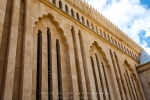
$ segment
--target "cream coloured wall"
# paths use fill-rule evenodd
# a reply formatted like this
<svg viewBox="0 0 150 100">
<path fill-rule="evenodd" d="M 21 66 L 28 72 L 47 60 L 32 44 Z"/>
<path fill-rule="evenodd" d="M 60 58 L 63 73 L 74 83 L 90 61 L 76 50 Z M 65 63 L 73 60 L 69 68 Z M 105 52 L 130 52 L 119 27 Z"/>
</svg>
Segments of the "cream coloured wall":
<svg viewBox="0 0 150 100">
<path fill-rule="evenodd" d="M 129 42 L 128 40 L 133 41 L 124 35 L 123 37 L 117 36 L 114 28 L 106 24 L 112 24 L 101 16 L 103 20 L 97 22 L 95 17 L 91 17 L 87 15 L 94 16 L 89 9 L 88 15 L 86 11 L 80 10 L 76 5 L 80 4 L 75 2 L 76 6 L 68 0 L 62 1 L 62 9 L 58 8 L 60 3 L 56 0 L 56 5 L 52 4 L 52 1 L 42 0 L 28 0 L 20 2 L 15 0 L 13 2 L 20 11 L 16 11 L 14 6 L 11 8 L 15 11 L 12 11 L 12 18 L 16 18 L 17 14 L 17 19 L 12 19 L 10 26 L 10 32 L 13 36 L 11 37 L 5 40 L 3 36 L 1 41 L 8 40 L 10 44 L 6 46 L 7 48 L 0 47 L 1 52 L 6 50 L 5 54 L 8 54 L 5 59 L 0 54 L 0 61 L 5 65 L 1 65 L 1 72 L 3 72 L 0 77 L 3 77 L 0 82 L 0 95 L 3 100 L 36 100 L 36 91 L 37 51 L 37 38 L 38 30 L 42 30 L 42 69 L 41 96 L 41 100 L 48 100 L 48 79 L 47 70 L 48 62 L 47 55 L 48 57 L 47 42 L 47 28 L 49 28 L 51 33 L 51 40 L 52 48 L 51 46 L 52 68 L 52 85 L 51 90 L 53 94 L 51 98 L 54 100 L 58 100 L 58 82 L 56 49 L 56 39 L 58 39 L 60 43 L 61 57 L 61 68 L 62 88 L 63 96 L 64 100 L 99 100 L 98 97 L 97 92 L 102 93 L 102 87 L 99 83 L 102 82 L 105 93 L 104 96 L 100 93 L 100 97 L 102 100 L 106 97 L 107 100 L 125 100 L 129 100 L 135 96 L 136 100 L 138 98 L 143 100 L 145 99 L 141 85 L 136 72 L 135 65 L 139 65 L 138 57 L 142 48 L 133 42 Z M 109 40 L 104 38 L 104 32 L 121 44 L 130 50 L 133 54 L 122 49 L 118 46 L 115 46 L 113 42 Z M 124 75 L 127 72 L 124 70 L 127 70 L 129 74 L 128 83 L 134 89 L 129 91 L 133 93 L 131 97 L 130 95 Z M 85 22 L 88 19 L 90 25 L 89 29 L 86 24 L 82 24 L 81 20 L 81 16 L 84 16 Z M 91 23 L 93 24 L 94 28 L 98 27 L 98 30 L 102 30 L 102 35 L 100 35 L 100 31 L 92 30 L 91 27 Z M 73 26 L 74 32 L 74 36 L 77 41 L 73 41 L 72 33 L 71 30 Z M 99 67 L 96 61 L 95 53 L 97 54 L 99 61 L 100 66 Z M 74 10 L 75 18 L 71 17 L 71 8 Z M 76 15 L 77 11 L 79 13 L 80 21 L 76 20 Z M 65 3 L 68 7 L 69 14 L 65 12 Z M 90 57 L 94 57 L 93 58 L 94 67 L 92 67 L 91 61 Z M 102 80 L 100 81 L 100 78 L 98 68 L 100 68 Z M 131 47 L 130 44 L 136 45 L 136 49 Z M 18 50 L 22 53 L 16 54 Z M 132 82 L 132 78 L 136 82 L 134 83 Z M 83 91 L 83 95 L 78 94 Z M 16 83 L 14 79 L 19 80 Z M 20 8 L 20 7 L 24 6 L 26 8 Z M 19 17 L 24 15 L 26 17 Z M 101 63 L 101 62 L 103 62 L 103 68 Z M 95 68 L 95 72 L 94 73 L 93 68 Z M 2 32 L 2 36 L 5 34 Z M 19 65 L 19 71 L 17 70 Z M 81 98 L 82 95 L 85 98 Z M 21 23 L 18 25 L 19 21 Z"/>
</svg>

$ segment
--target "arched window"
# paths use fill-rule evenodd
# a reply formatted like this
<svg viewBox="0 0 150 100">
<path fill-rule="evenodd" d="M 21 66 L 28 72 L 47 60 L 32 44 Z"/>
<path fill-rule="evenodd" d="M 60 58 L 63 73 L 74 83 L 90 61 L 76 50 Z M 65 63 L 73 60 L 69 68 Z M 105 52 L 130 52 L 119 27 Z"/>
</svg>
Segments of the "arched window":
<svg viewBox="0 0 150 100">
<path fill-rule="evenodd" d="M 133 57 L 135 60 L 135 54 L 133 52 Z"/>
<path fill-rule="evenodd" d="M 59 1 L 59 8 L 62 9 L 64 9 L 62 7 L 62 3 L 63 2 Z"/>
<path fill-rule="evenodd" d="M 57 63 L 56 61 L 57 65 L 57 74 L 58 78 L 57 76 L 58 80 L 58 91 L 59 95 L 58 93 L 59 98 L 63 97 L 62 96 L 62 81 L 61 83 L 62 79 L 62 78 L 61 74 L 62 76 L 61 68 L 61 54 L 60 50 L 61 52 L 60 44 L 58 39 L 56 39 L 56 59 Z M 58 100 L 62 100 L 63 99 L 58 99 Z"/>
<path fill-rule="evenodd" d="M 138 56 L 137 55 L 136 60 L 138 60 Z"/>
<path fill-rule="evenodd" d="M 105 31 L 103 31 L 104 37 L 106 39 L 107 39 Z"/>
<path fill-rule="evenodd" d="M 68 11 L 68 7 L 69 6 L 65 5 L 65 10 L 68 14 L 69 12 Z"/>
<path fill-rule="evenodd" d="M 114 43 L 113 38 L 111 36 L 111 41 L 113 45 Z"/>
<path fill-rule="evenodd" d="M 54 0 L 52 0 L 53 4 L 57 5 L 56 4 L 56 1 Z"/>
<path fill-rule="evenodd" d="M 41 78 L 42 74 L 42 31 L 40 30 L 38 30 L 37 44 L 37 65 L 36 78 L 36 100 L 39 100 L 37 99 L 41 100 L 41 91 L 42 85 L 41 87 L 42 76 Z"/>
<path fill-rule="evenodd" d="M 94 29 L 93 23 L 92 22 L 91 25 L 93 31 Z"/>
<path fill-rule="evenodd" d="M 130 54 L 128 55 L 132 56 L 132 54 L 130 50 L 129 49 Z"/>
<path fill-rule="evenodd" d="M 123 50 L 123 47 L 121 43 L 121 50 Z"/>
<path fill-rule="evenodd" d="M 134 59 L 136 59 L 136 53 L 134 56 Z"/>
<path fill-rule="evenodd" d="M 82 18 L 82 23 L 85 24 L 83 15 Z"/>
<path fill-rule="evenodd" d="M 124 45 L 124 52 L 126 52 L 126 49 Z"/>
<path fill-rule="evenodd" d="M 129 54 L 129 51 L 127 47 L 127 54 Z"/>
<path fill-rule="evenodd" d="M 102 32 L 101 29 L 99 29 L 100 33 L 101 37 L 102 36 Z"/>
<path fill-rule="evenodd" d="M 117 45 L 117 44 L 116 40 L 114 40 L 115 44 L 116 47 Z"/>
<path fill-rule="evenodd" d="M 78 22 L 79 20 L 80 22 L 80 18 L 78 12 L 76 14 Z"/>
<path fill-rule="evenodd" d="M 48 91 L 49 95 L 48 93 L 48 99 L 50 100 L 51 96 L 51 94 L 50 94 L 52 90 L 51 88 L 52 84 L 52 67 L 51 62 L 52 64 L 52 59 L 51 54 L 52 56 L 51 51 L 51 35 L 50 30 L 51 29 L 47 28 L 47 47 L 48 51 L 47 49 L 48 54 L 47 52 L 48 62 L 47 61 L 48 65 L 47 68 L 48 66 L 47 70 L 48 68 Z"/>
<path fill-rule="evenodd" d="M 96 32 L 99 33 L 98 30 L 97 25 L 96 28 Z"/>
<path fill-rule="evenodd" d="M 107 34 L 108 40 L 108 41 L 112 42 L 110 40 L 109 34 Z"/>
<path fill-rule="evenodd" d="M 133 58 L 133 52 L 131 50 L 131 55 Z"/>
<path fill-rule="evenodd" d="M 120 43 L 118 41 L 118 46 L 120 49 Z"/>
<path fill-rule="evenodd" d="M 71 16 L 74 17 L 74 12 L 72 8 L 71 11 Z"/>
<path fill-rule="evenodd" d="M 131 51 L 129 49 L 129 54 L 131 57 Z"/>
<path fill-rule="evenodd" d="M 89 21 L 87 19 L 87 26 L 90 27 L 89 25 Z"/>
</svg>

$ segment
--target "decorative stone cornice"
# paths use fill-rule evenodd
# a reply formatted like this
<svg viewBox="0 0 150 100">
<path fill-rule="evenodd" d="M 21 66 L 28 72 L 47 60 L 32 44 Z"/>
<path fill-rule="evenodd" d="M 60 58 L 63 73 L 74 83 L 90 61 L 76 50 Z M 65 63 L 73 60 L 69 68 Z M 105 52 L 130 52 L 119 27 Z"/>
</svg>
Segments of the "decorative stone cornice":
<svg viewBox="0 0 150 100">
<path fill-rule="evenodd" d="M 145 71 L 150 70 L 150 62 L 146 63 L 136 67 L 138 73 L 144 72 Z"/>
<path fill-rule="evenodd" d="M 93 8 L 87 3 L 83 0 L 64 0 L 65 2 L 74 8 L 79 12 L 81 13 L 88 18 L 94 23 L 98 25 L 98 26 L 102 28 L 107 32 L 112 35 L 121 42 L 137 54 L 138 54 L 139 57 L 141 51 L 144 50 L 141 46 L 140 46 L 128 36 L 124 33 L 115 25 L 106 18 L 101 14 Z M 58 9 L 60 9 L 57 6 L 57 5 L 52 4 L 52 2 L 48 0 L 38 0 L 40 1 L 52 8 L 55 7 Z M 57 3 L 60 0 L 56 0 Z M 56 11 L 60 12 L 59 10 Z"/>
</svg>

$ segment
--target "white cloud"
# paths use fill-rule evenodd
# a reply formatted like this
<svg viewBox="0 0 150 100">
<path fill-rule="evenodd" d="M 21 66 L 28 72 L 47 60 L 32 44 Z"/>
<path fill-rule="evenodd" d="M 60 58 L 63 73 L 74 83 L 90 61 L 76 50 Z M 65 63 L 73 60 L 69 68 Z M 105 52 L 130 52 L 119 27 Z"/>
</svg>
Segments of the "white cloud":
<svg viewBox="0 0 150 100">
<path fill-rule="evenodd" d="M 146 32 L 145 37 L 146 37 L 150 36 L 150 9 L 149 9 L 144 5 L 141 4 L 140 0 L 86 0 L 86 1 L 101 13 L 111 21 L 115 24 L 129 36 L 135 41 L 139 44 L 140 43 L 140 39 L 139 35 L 141 31 L 145 31 Z M 140 45 L 150 54 L 150 48 L 146 47 L 148 46 L 144 44 Z M 146 42 L 147 41 L 141 40 L 144 41 L 143 43 L 147 43 Z"/>
</svg>

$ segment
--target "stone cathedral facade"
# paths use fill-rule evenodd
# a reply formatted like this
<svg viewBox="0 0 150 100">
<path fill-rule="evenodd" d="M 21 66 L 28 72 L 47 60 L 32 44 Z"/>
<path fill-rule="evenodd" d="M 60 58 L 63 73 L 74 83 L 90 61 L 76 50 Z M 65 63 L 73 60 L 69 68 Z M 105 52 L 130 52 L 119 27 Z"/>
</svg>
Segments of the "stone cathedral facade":
<svg viewBox="0 0 150 100">
<path fill-rule="evenodd" d="M 140 65 L 140 57 L 141 53 L 144 49 L 137 44 L 117 27 L 83 0 L 1 0 L 0 7 L 0 100 L 146 100 L 145 94 L 137 71 L 136 67 Z"/>
</svg>

